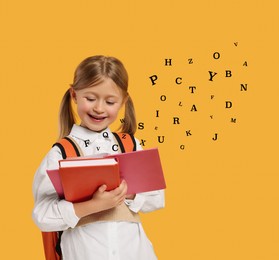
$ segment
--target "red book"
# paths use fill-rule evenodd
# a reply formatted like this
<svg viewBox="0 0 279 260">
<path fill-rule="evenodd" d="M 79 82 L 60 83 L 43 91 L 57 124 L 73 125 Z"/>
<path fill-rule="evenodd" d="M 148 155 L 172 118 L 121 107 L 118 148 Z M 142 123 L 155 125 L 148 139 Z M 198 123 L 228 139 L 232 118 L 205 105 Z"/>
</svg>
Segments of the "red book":
<svg viewBox="0 0 279 260">
<path fill-rule="evenodd" d="M 149 149 L 125 153 L 110 155 L 103 158 L 81 157 L 71 158 L 59 161 L 61 167 L 57 170 L 46 170 L 60 198 L 63 198 L 63 193 L 66 200 L 73 202 L 82 201 L 90 199 L 99 186 L 106 184 L 109 190 L 116 188 L 120 183 L 121 179 L 125 179 L 128 186 L 128 190 L 127 194 L 133 194 L 150 191 L 165 189 L 166 185 L 158 150 L 157 148 Z M 103 164 L 107 158 L 115 162 L 111 165 Z M 84 165 L 98 161 L 101 165 Z M 64 167 L 66 163 L 68 167 Z"/>
<path fill-rule="evenodd" d="M 117 161 L 113 158 L 109 159 L 98 159 L 80 158 L 74 159 L 61 160 L 59 163 L 60 165 L 59 172 L 64 193 L 65 199 L 72 202 L 76 202 L 85 201 L 91 198 L 93 194 L 101 185 L 106 184 L 107 190 L 111 190 L 117 188 L 120 184 L 119 166 Z"/>
<path fill-rule="evenodd" d="M 119 161 L 120 175 L 121 179 L 125 179 L 128 185 L 128 190 L 127 194 L 133 194 L 163 189 L 165 189 L 166 185 L 164 177 L 158 149 L 156 148 L 142 150 L 131 152 L 112 155 L 106 156 L 109 158 L 115 158 Z"/>
</svg>

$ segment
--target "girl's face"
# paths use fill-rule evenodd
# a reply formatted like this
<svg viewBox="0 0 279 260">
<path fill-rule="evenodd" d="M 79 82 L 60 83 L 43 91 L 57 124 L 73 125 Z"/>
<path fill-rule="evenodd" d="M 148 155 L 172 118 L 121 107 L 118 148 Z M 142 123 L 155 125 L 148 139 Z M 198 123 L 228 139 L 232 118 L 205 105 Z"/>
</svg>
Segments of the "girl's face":
<svg viewBox="0 0 279 260">
<path fill-rule="evenodd" d="M 123 97 L 122 91 L 110 78 L 106 78 L 103 82 L 95 86 L 89 87 L 81 90 L 75 91 L 71 88 L 71 94 L 72 98 L 77 105 L 77 111 L 81 121 L 81 126 L 85 127 L 93 131 L 99 132 L 103 130 L 116 120 L 118 113 L 124 102 Z"/>
</svg>

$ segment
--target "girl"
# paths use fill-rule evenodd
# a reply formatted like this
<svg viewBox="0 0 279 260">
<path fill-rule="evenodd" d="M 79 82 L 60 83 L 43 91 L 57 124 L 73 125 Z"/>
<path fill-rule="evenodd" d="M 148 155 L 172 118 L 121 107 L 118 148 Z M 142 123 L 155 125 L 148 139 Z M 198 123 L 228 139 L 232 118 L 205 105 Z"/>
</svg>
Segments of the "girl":
<svg viewBox="0 0 279 260">
<path fill-rule="evenodd" d="M 33 218 L 35 222 L 42 231 L 64 231 L 61 240 L 61 245 L 63 260 L 104 260 L 108 259 L 127 260 L 150 260 L 157 259 L 151 244 L 144 231 L 138 215 L 138 211 L 149 212 L 164 207 L 164 190 L 135 194 L 127 194 L 127 186 L 125 179 L 116 190 L 106 191 L 106 185 L 100 186 L 89 201 L 77 203 L 72 203 L 65 200 L 59 200 L 55 191 L 46 173 L 46 169 L 58 169 L 58 161 L 62 159 L 61 150 L 55 145 L 45 157 L 37 171 L 34 179 L 33 190 L 35 201 L 33 212 Z M 73 84 L 66 92 L 61 103 L 60 116 L 60 138 L 70 136 L 79 146 L 84 156 L 105 153 L 119 153 L 115 148 L 117 144 L 109 127 L 116 119 L 119 111 L 124 104 L 125 108 L 125 118 L 120 132 L 135 134 L 136 124 L 133 104 L 128 92 L 128 75 L 122 63 L 117 58 L 101 56 L 94 56 L 86 59 L 78 66 L 75 72 Z M 77 126 L 71 104 L 74 101 L 81 124 Z M 138 150 L 142 149 L 137 139 L 136 141 Z"/>
</svg>

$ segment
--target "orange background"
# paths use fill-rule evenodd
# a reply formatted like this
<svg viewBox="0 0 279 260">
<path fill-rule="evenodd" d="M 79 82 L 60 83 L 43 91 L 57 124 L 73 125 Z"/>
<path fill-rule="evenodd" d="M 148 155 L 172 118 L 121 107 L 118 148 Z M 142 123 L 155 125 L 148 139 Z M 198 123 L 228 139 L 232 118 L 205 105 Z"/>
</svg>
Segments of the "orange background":
<svg viewBox="0 0 279 260">
<path fill-rule="evenodd" d="M 120 58 L 125 64 L 130 76 L 130 91 L 135 103 L 139 122 L 144 122 L 145 128 L 137 131 L 137 138 L 146 140 L 146 147 L 159 146 L 168 187 L 166 191 L 166 208 L 157 212 L 142 215 L 144 226 L 160 260 L 179 259 L 204 260 L 242 259 L 277 260 L 279 256 L 279 209 L 277 150 L 278 146 L 278 85 L 277 72 L 278 50 L 278 1 L 234 1 L 229 3 L 222 1 L 130 1 L 76 1 L 68 0 L 40 2 L 32 0 L 20 1 L 0 0 L 1 43 L 0 76 L 2 121 L 1 176 L 2 186 L 0 190 L 1 206 L 1 259 L 43 259 L 41 235 L 31 218 L 33 203 L 31 188 L 34 174 L 42 159 L 57 137 L 57 117 L 60 100 L 71 82 L 75 67 L 85 57 L 97 54 L 111 55 Z M 209 82 L 209 70 L 218 72 L 213 82 Z M 157 85 L 152 86 L 149 76 L 158 75 Z M 233 102 L 232 109 L 224 109 L 226 99 Z M 240 91 L 240 83 L 248 83 L 248 91 Z M 190 94 L 188 87 L 193 85 L 197 87 L 196 94 Z M 175 77 L 182 77 L 183 84 L 175 85 Z M 164 66 L 165 59 L 172 58 L 172 66 Z M 225 70 L 232 70 L 232 78 L 225 77 Z M 217 61 L 212 55 L 217 51 L 222 56 Z M 180 124 L 173 124 L 173 117 L 180 117 Z M 158 136 L 165 136 L 165 143 L 158 143 Z M 212 141 L 213 133 L 219 133 L 218 141 Z M 160 95 L 167 95 L 165 103 L 160 100 Z M 196 112 L 190 111 L 194 103 L 197 108 Z M 191 130 L 192 135 L 187 137 L 185 130 Z M 189 58 L 193 58 L 193 64 L 187 64 Z M 156 110 L 160 110 L 160 116 L 156 118 Z M 231 118 L 236 118 L 236 123 L 230 123 Z M 180 145 L 185 145 L 185 150 L 180 149 Z M 248 67 L 242 66 L 246 60 Z"/>
</svg>

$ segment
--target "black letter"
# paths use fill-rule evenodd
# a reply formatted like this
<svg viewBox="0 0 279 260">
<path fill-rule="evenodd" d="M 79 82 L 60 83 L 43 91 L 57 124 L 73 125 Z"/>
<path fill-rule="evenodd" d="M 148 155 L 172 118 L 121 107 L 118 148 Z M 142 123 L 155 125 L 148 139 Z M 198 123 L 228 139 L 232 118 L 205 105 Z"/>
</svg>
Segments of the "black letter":
<svg viewBox="0 0 279 260">
<path fill-rule="evenodd" d="M 178 117 L 174 117 L 173 120 L 174 120 L 173 124 L 180 124 L 179 119 Z"/>
<path fill-rule="evenodd" d="M 164 136 L 162 136 L 158 136 L 158 141 L 159 143 L 163 143 L 164 141 Z M 161 138 L 161 137 L 162 137 L 162 141 Z"/>
<path fill-rule="evenodd" d="M 197 111 L 197 109 L 195 105 L 193 105 L 191 111 L 192 112 L 193 111 Z"/>
<path fill-rule="evenodd" d="M 213 55 L 214 60 L 215 59 L 219 59 L 220 57 L 220 53 L 219 52 L 215 52 Z"/>
<path fill-rule="evenodd" d="M 176 78 L 176 84 L 181 84 L 182 82 L 182 78 L 181 77 L 177 77 L 179 78 Z M 178 79 L 181 80 L 179 83 L 178 80 Z"/>
<path fill-rule="evenodd" d="M 84 140 L 85 146 L 86 147 L 88 147 L 89 143 L 90 145 L 90 140 Z"/>
<path fill-rule="evenodd" d="M 108 132 L 104 132 L 103 135 L 104 138 L 108 138 L 109 137 Z"/>
<path fill-rule="evenodd" d="M 112 147 L 113 152 L 114 151 L 118 151 L 118 144 L 114 144 Z"/>
<path fill-rule="evenodd" d="M 218 73 L 210 71 L 209 70 L 210 76 L 210 77 L 209 81 L 213 81 L 213 77 Z M 213 75 L 213 73 L 214 73 L 214 74 Z"/>
<path fill-rule="evenodd" d="M 139 130 L 143 130 L 144 128 L 144 123 L 143 122 L 139 122 L 138 124 L 138 128 Z"/>
<path fill-rule="evenodd" d="M 196 90 L 196 87 L 194 86 L 189 86 L 189 89 L 191 89 L 191 93 L 194 93 L 194 90 Z"/>
<path fill-rule="evenodd" d="M 165 59 L 165 66 L 171 66 L 172 64 L 171 65 L 172 59 Z"/>
<path fill-rule="evenodd" d="M 157 84 L 154 82 L 158 79 L 157 75 L 152 75 L 154 76 L 149 77 L 152 83 L 152 85 L 153 85 Z"/>
<path fill-rule="evenodd" d="M 226 77 L 231 77 L 232 75 L 232 74 L 231 70 L 226 70 Z"/>
<path fill-rule="evenodd" d="M 141 146 L 145 146 L 145 144 L 146 140 L 141 139 L 141 143 L 140 144 Z"/>
<path fill-rule="evenodd" d="M 232 106 L 232 102 L 230 101 L 226 101 L 226 108 L 231 108 Z"/>
<path fill-rule="evenodd" d="M 212 140 L 216 141 L 217 139 L 218 134 L 216 133 L 215 132 L 215 137 L 212 138 Z"/>
<path fill-rule="evenodd" d="M 247 91 L 247 87 L 248 89 L 247 84 L 241 84 L 241 91 L 244 91 L 242 90 Z"/>
<path fill-rule="evenodd" d="M 159 117 L 159 110 L 156 110 L 156 117 Z"/>
</svg>

